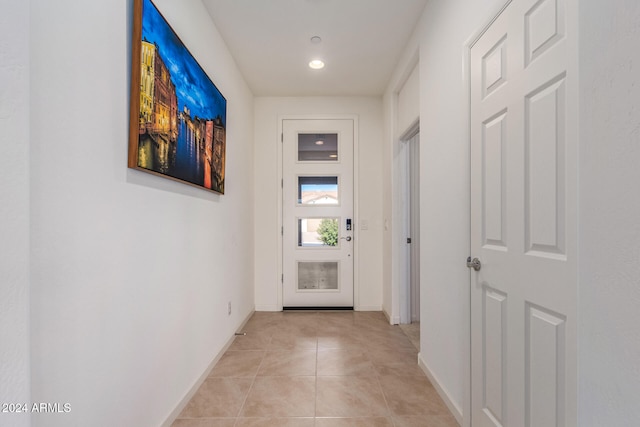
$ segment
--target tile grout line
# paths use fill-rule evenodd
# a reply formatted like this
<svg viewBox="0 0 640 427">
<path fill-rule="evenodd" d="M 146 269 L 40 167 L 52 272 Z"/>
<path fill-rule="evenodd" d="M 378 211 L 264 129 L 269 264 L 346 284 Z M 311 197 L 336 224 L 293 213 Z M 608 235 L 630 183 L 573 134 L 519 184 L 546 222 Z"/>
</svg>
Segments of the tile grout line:
<svg viewBox="0 0 640 427">
<path fill-rule="evenodd" d="M 381 382 L 380 379 L 381 376 L 378 371 L 374 366 L 375 377 L 384 400 L 385 404 L 387 408 L 387 416 L 388 418 L 391 422 L 392 426 L 396 426 L 396 422 L 391 410 L 385 393 Z M 373 362 L 371 361 L 371 362 L 373 366 Z"/>
<path fill-rule="evenodd" d="M 266 357 L 267 350 L 262 350 L 263 354 L 262 358 L 254 375 L 252 382 L 240 408 L 236 415 L 234 423 L 234 427 L 238 424 L 240 416 L 257 379 L 260 369 Z M 272 336 L 271 336 L 266 346 L 268 348 L 272 340 Z"/>
</svg>

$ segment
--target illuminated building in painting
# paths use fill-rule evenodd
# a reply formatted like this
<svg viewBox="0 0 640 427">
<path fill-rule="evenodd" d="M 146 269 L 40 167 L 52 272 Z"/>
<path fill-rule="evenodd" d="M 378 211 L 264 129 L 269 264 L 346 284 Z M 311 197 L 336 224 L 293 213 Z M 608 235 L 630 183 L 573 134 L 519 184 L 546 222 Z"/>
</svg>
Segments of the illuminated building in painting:
<svg viewBox="0 0 640 427">
<path fill-rule="evenodd" d="M 219 188 L 216 190 L 223 191 L 224 182 L 225 160 L 225 128 L 220 117 L 217 117 L 214 122 L 214 130 L 213 153 L 212 166 L 213 168 L 214 180 Z"/>
<path fill-rule="evenodd" d="M 177 98 L 175 85 L 171 79 L 171 75 L 160 54 L 157 45 L 143 40 L 141 52 L 140 112 L 140 133 L 149 135 L 167 141 L 175 142 L 178 134 L 177 117 Z"/>
<path fill-rule="evenodd" d="M 177 137 L 177 99 L 175 86 L 171 79 L 170 73 L 156 48 L 155 62 L 154 97 L 154 106 L 152 120 L 153 133 L 158 135 L 171 141 L 175 141 Z"/>
<path fill-rule="evenodd" d="M 140 92 L 140 134 L 148 132 L 147 124 L 152 122 L 154 92 L 155 68 L 155 45 L 143 40 L 141 46 L 141 69 Z"/>
</svg>

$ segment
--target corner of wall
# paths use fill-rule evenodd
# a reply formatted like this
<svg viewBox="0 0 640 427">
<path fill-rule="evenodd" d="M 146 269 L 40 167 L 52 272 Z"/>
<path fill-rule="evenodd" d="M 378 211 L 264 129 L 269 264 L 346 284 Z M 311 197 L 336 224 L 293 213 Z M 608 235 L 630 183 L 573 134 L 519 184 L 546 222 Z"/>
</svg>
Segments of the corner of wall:
<svg viewBox="0 0 640 427">
<path fill-rule="evenodd" d="M 463 426 L 463 413 L 461 409 L 454 402 L 450 395 L 441 383 L 429 368 L 426 363 L 422 357 L 422 353 L 418 353 L 418 364 L 436 390 L 438 394 L 442 399 L 449 410 L 455 418 L 459 425 Z"/>
<path fill-rule="evenodd" d="M 207 378 L 215 366 L 230 347 L 232 345 L 235 338 L 235 333 L 227 341 L 221 350 L 217 353 L 204 371 L 187 392 L 167 418 L 161 425 L 161 427 L 171 427 L 192 398 Z M 240 326 L 237 330 L 241 331 L 253 315 L 255 311 L 251 311 L 242 322 Z"/>
</svg>

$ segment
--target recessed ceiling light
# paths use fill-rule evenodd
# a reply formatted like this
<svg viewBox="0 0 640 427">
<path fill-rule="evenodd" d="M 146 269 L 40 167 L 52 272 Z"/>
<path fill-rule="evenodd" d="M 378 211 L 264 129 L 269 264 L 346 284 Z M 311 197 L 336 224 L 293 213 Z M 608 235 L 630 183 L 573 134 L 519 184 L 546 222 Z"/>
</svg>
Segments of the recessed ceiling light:
<svg viewBox="0 0 640 427">
<path fill-rule="evenodd" d="M 313 69 L 320 69 L 324 68 L 325 64 L 324 62 L 318 59 L 316 59 L 309 62 L 309 67 Z"/>
<path fill-rule="evenodd" d="M 311 43 L 316 44 L 320 43 L 322 41 L 320 36 L 314 36 L 310 38 Z"/>
</svg>

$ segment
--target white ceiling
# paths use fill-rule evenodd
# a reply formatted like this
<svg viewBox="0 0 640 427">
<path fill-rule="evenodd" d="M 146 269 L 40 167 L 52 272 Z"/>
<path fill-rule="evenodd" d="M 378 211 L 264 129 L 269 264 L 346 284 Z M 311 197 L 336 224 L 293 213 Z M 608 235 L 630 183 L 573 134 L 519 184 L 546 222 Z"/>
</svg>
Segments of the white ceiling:
<svg viewBox="0 0 640 427">
<path fill-rule="evenodd" d="M 235 59 L 249 86 L 256 96 L 301 96 L 382 95 L 393 71 L 428 0 L 202 0 Z M 309 60 L 321 58 L 327 64 L 323 70 L 313 70 L 308 67 Z M 310 38 L 319 35 L 323 41 L 318 44 L 312 44 Z"/>
</svg>

